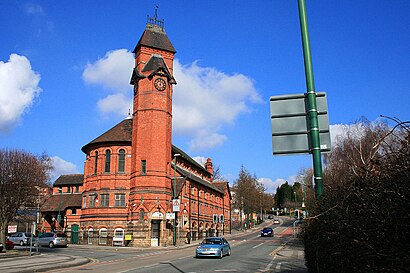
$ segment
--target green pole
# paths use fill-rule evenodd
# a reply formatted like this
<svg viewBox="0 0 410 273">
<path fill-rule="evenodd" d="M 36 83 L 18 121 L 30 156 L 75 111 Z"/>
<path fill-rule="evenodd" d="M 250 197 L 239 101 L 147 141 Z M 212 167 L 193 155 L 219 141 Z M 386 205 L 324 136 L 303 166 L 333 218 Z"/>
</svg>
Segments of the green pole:
<svg viewBox="0 0 410 273">
<path fill-rule="evenodd" d="M 324 192 L 323 185 L 321 156 L 319 130 L 317 109 L 316 102 L 316 97 L 313 72 L 309 38 L 307 20 L 305 2 L 305 0 L 298 0 L 299 14 L 303 47 L 305 71 L 306 77 L 307 93 L 309 109 L 310 133 L 311 138 L 313 162 L 314 174 L 316 197 L 319 201 Z"/>
</svg>

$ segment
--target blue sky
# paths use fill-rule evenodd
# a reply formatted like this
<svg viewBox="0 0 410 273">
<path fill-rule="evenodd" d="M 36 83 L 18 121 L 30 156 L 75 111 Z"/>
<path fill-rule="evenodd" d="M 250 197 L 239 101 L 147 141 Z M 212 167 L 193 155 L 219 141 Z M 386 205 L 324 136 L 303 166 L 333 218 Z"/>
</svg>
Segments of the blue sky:
<svg viewBox="0 0 410 273">
<path fill-rule="evenodd" d="M 272 192 L 286 180 L 292 182 L 299 171 L 312 165 L 310 156 L 272 156 L 269 108 L 269 96 L 302 93 L 306 91 L 297 1 L 63 1 L 0 1 L 0 3 L 0 147 L 24 149 L 37 154 L 45 152 L 52 157 L 56 168 L 52 178 L 64 173 L 82 173 L 85 156 L 81 150 L 83 146 L 125 118 L 131 105 L 132 88 L 129 83 L 133 61 L 131 53 L 143 32 L 148 15 L 152 16 L 158 4 L 158 18 L 165 20 L 165 29 L 177 52 L 175 56 L 175 77 L 178 83 L 174 88 L 174 121 L 173 142 L 193 157 L 200 159 L 210 157 L 230 183 L 235 180 L 242 165 L 261 179 L 268 191 Z M 410 34 L 409 25 L 410 1 L 344 1 L 338 0 L 316 1 L 306 0 L 316 91 L 326 91 L 328 96 L 329 118 L 333 137 L 362 116 L 374 122 L 381 114 L 409 121 L 410 81 Z"/>
</svg>

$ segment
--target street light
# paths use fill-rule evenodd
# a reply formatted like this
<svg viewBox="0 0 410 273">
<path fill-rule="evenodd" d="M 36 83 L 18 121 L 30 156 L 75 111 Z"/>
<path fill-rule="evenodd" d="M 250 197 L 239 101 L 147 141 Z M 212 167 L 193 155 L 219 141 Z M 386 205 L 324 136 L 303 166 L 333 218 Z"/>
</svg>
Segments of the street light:
<svg viewBox="0 0 410 273">
<path fill-rule="evenodd" d="M 176 158 L 179 156 L 181 156 L 181 154 L 174 154 L 174 175 L 173 192 L 173 200 L 177 198 L 176 189 Z M 177 215 L 177 211 L 174 211 L 173 231 L 173 245 L 176 246 L 176 231 Z"/>
</svg>

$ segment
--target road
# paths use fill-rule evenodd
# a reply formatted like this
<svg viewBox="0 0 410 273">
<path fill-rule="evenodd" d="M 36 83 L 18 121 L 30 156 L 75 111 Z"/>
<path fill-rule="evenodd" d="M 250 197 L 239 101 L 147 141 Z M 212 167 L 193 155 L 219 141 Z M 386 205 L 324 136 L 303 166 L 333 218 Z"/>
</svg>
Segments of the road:
<svg viewBox="0 0 410 273">
<path fill-rule="evenodd" d="M 272 272 L 277 265 L 272 254 L 277 249 L 289 238 L 290 234 L 288 225 L 275 227 L 275 237 L 260 237 L 259 231 L 241 233 L 232 238 L 228 239 L 231 245 L 232 252 L 232 256 L 227 256 L 222 259 L 204 258 L 199 259 L 194 257 L 195 251 L 195 245 L 186 248 L 167 250 L 150 250 L 138 251 L 128 248 L 92 248 L 70 247 L 66 249 L 51 249 L 53 250 L 42 249 L 42 251 L 52 251 L 63 252 L 70 251 L 70 255 L 81 256 L 90 258 L 92 262 L 82 266 L 56 270 L 52 272 L 79 272 L 83 271 L 92 272 L 119 272 L 123 273 L 146 272 L 170 273 L 177 272 Z"/>
</svg>

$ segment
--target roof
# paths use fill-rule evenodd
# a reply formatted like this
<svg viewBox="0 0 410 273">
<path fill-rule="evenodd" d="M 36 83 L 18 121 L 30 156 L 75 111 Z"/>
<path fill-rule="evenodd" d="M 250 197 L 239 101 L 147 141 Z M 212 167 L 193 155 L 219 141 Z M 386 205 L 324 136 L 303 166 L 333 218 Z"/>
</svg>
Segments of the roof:
<svg viewBox="0 0 410 273">
<path fill-rule="evenodd" d="M 172 53 L 176 53 L 175 49 L 168 38 L 163 28 L 160 27 L 154 24 L 147 23 L 146 28 L 135 48 L 133 52 L 134 53 L 136 53 L 141 46 L 145 46 L 148 47 L 162 50 L 167 51 Z"/>
<path fill-rule="evenodd" d="M 224 191 L 219 188 L 212 183 L 205 180 L 182 168 L 178 166 L 176 166 L 176 169 L 178 172 L 179 173 L 186 178 L 188 178 L 200 184 L 201 185 L 214 190 L 221 193 L 224 193 Z M 172 167 L 174 167 L 173 164 Z"/>
<path fill-rule="evenodd" d="M 84 174 L 69 174 L 67 175 L 62 175 L 55 181 L 53 185 L 54 187 L 56 186 L 75 185 L 83 185 Z"/>
<path fill-rule="evenodd" d="M 41 207 L 40 210 L 42 212 L 51 212 L 64 211 L 68 208 L 81 208 L 82 203 L 81 194 L 60 194 L 56 195 L 53 195 L 49 197 Z"/>
<path fill-rule="evenodd" d="M 132 118 L 128 117 L 112 128 L 95 139 L 89 143 L 83 146 L 81 150 L 86 154 L 90 147 L 97 146 L 103 144 L 107 145 L 108 144 L 112 144 L 131 145 L 132 135 Z"/>
<path fill-rule="evenodd" d="M 230 189 L 229 184 L 229 182 L 213 182 L 214 185 L 222 191 L 225 192 L 225 190 L 227 190 L 230 197 L 231 198 L 232 198 Z"/>
<path fill-rule="evenodd" d="M 193 159 L 187 154 L 182 150 L 176 146 L 174 145 L 172 145 L 172 154 L 179 154 L 186 160 L 191 164 L 194 165 L 202 171 L 207 173 L 210 175 L 211 175 L 206 168 Z"/>
</svg>

